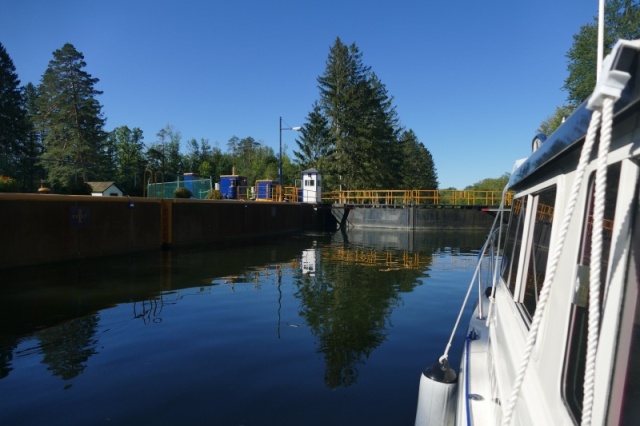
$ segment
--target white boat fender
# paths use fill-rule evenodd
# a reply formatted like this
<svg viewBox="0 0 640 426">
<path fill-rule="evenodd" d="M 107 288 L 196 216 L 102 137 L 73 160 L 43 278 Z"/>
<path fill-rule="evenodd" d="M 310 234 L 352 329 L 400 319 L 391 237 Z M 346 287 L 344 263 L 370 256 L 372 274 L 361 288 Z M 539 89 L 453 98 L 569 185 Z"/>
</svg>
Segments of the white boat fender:
<svg viewBox="0 0 640 426">
<path fill-rule="evenodd" d="M 455 421 L 456 411 L 457 375 L 455 371 L 450 368 L 447 358 L 443 357 L 437 362 L 423 371 L 420 381 L 417 412 L 415 422 L 415 426 L 438 425 L 453 425 Z"/>
</svg>

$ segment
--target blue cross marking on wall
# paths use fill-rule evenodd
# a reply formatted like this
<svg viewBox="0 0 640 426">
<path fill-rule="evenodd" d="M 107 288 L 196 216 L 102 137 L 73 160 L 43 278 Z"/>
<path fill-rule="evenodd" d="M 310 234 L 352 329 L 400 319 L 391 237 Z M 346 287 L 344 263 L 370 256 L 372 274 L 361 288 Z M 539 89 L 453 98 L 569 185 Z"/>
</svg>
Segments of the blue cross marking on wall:
<svg viewBox="0 0 640 426">
<path fill-rule="evenodd" d="M 75 206 L 70 206 L 70 226 L 75 228 L 80 227 L 85 227 L 89 225 L 90 212 L 89 207 Z"/>
</svg>

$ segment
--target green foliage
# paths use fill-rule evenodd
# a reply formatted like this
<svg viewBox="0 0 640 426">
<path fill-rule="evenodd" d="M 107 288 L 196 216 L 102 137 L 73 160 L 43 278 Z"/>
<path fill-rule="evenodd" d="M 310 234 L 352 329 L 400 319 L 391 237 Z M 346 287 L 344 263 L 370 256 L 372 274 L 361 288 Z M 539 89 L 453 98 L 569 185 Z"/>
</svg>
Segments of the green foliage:
<svg viewBox="0 0 640 426">
<path fill-rule="evenodd" d="M 187 199 L 192 197 L 192 193 L 188 188 L 184 187 L 179 187 L 175 189 L 173 194 L 175 198 L 183 198 Z"/>
<path fill-rule="evenodd" d="M 295 140 L 298 150 L 293 151 L 295 161 L 301 171 L 312 168 L 323 171 L 325 162 L 330 161 L 334 151 L 335 141 L 329 125 L 329 120 L 322 113 L 322 111 L 317 102 L 313 104 L 313 109 L 309 114 L 306 122 L 300 130 L 300 137 Z"/>
<path fill-rule="evenodd" d="M 81 176 L 71 176 L 65 184 L 57 191 L 62 194 L 75 195 L 91 195 L 92 189 L 90 185 L 85 182 Z"/>
<path fill-rule="evenodd" d="M 475 184 L 466 187 L 465 190 L 488 191 L 503 191 L 505 187 L 508 183 L 510 178 L 510 173 L 506 172 L 501 177 L 497 178 L 487 178 L 475 183 Z"/>
<path fill-rule="evenodd" d="M 209 161 L 205 160 L 206 161 L 202 161 L 197 169 L 200 176 L 213 176 L 213 167 Z"/>
<path fill-rule="evenodd" d="M 550 136 L 563 122 L 567 118 L 568 118 L 575 109 L 575 107 L 571 104 L 569 105 L 565 105 L 558 107 L 552 115 L 548 117 L 542 122 L 537 130 L 537 133 L 542 133 L 547 136 Z"/>
<path fill-rule="evenodd" d="M 214 174 L 214 168 L 211 160 L 212 158 L 213 152 L 208 140 L 203 138 L 199 140 L 193 138 L 187 142 L 188 153 L 183 162 L 185 166 L 185 170 L 188 172 L 196 172 L 203 176 L 210 176 Z"/>
<path fill-rule="evenodd" d="M 176 181 L 178 177 L 185 172 L 183 157 L 180 153 L 181 133 L 175 129 L 172 125 L 168 124 L 156 134 L 158 138 L 156 143 L 151 145 L 147 153 L 150 160 L 149 167 L 155 171 L 161 171 L 164 176 L 164 181 Z"/>
<path fill-rule="evenodd" d="M 86 66 L 83 55 L 75 49 L 73 45 L 67 43 L 60 49 L 55 51 L 38 89 L 39 94 L 37 103 L 39 114 L 36 121 L 44 133 L 43 144 L 45 151 L 41 158 L 48 174 L 48 180 L 55 187 L 63 187 L 70 182 L 70 178 L 78 174 L 85 180 L 93 179 L 100 180 L 109 177 L 110 160 L 104 150 L 106 135 L 103 130 L 104 122 L 101 111 L 101 106 L 95 98 L 102 93 L 93 88 L 98 81 L 84 70 Z"/>
<path fill-rule="evenodd" d="M 568 100 L 575 106 L 579 105 L 590 96 L 595 86 L 597 62 L 597 15 L 593 22 L 582 26 L 578 34 L 574 35 L 574 43 L 567 53 L 569 74 L 565 81 L 564 87 L 568 92 Z M 604 51 L 605 55 L 609 53 L 619 38 L 631 40 L 640 37 L 640 2 L 636 0 L 608 0 L 605 6 L 605 24 Z"/>
<path fill-rule="evenodd" d="M 568 104 L 557 108 L 554 113 L 545 119 L 539 126 L 537 132 L 550 136 L 575 109 L 591 95 L 595 86 L 597 70 L 597 58 L 598 42 L 597 37 L 598 27 L 597 16 L 595 16 L 593 22 L 583 25 L 578 33 L 573 36 L 573 44 L 566 54 L 568 61 L 567 67 L 568 75 L 565 80 L 563 88 L 568 92 Z M 607 0 L 605 7 L 605 18 L 604 51 L 605 55 L 609 53 L 618 39 L 627 39 L 632 40 L 640 37 L 640 2 L 636 0 Z"/>
<path fill-rule="evenodd" d="M 24 155 L 20 161 L 19 165 L 23 183 L 23 189 L 27 192 L 35 191 L 41 179 L 45 178 L 45 169 L 37 159 L 42 155 L 43 151 L 42 141 L 43 139 L 43 132 L 40 128 L 36 126 L 36 121 L 39 114 L 39 110 L 37 106 L 38 96 L 37 88 L 32 83 L 28 83 L 23 89 L 23 93 L 25 104 L 28 132 L 26 137 L 23 151 Z"/>
<path fill-rule="evenodd" d="M 145 161 L 143 153 L 144 146 L 143 141 L 143 131 L 138 128 L 131 129 L 127 126 L 119 126 L 107 135 L 107 144 L 113 147 L 114 156 L 112 160 L 115 167 L 115 179 L 119 186 L 126 194 L 130 195 L 141 196 L 143 192 L 143 175 L 145 167 Z"/>
<path fill-rule="evenodd" d="M 27 137 L 28 129 L 23 97 L 19 87 L 20 82 L 15 71 L 15 66 L 4 47 L 0 42 L 0 174 L 9 174 L 13 176 L 21 176 L 20 162 L 25 153 L 25 145 Z"/>
<path fill-rule="evenodd" d="M 219 200 L 223 199 L 222 195 L 220 191 L 221 190 L 212 190 L 207 194 L 206 199 L 210 199 Z"/>
<path fill-rule="evenodd" d="M 432 156 L 428 149 L 420 142 L 415 134 L 411 129 L 402 133 L 400 140 L 403 152 L 403 166 L 400 168 L 401 172 L 401 189 L 420 189 L 433 190 L 438 189 L 438 182 L 436 170 Z"/>
<path fill-rule="evenodd" d="M 274 152 L 272 148 L 264 146 L 259 142 L 250 136 L 242 139 L 235 136 L 228 141 L 228 148 L 232 155 L 219 159 L 219 164 L 224 167 L 220 167 L 220 174 L 230 174 L 234 165 L 236 174 L 247 177 L 249 183 L 252 184 L 257 179 L 270 179 L 276 181 L 278 180 L 279 166 L 279 156 Z M 287 147 L 283 145 L 283 183 L 286 185 L 292 185 L 297 173 L 288 158 L 284 153 Z M 229 163 L 229 159 L 234 162 Z"/>
<path fill-rule="evenodd" d="M 324 74 L 318 78 L 320 93 L 319 104 L 328 120 L 333 138 L 334 148 L 332 157 L 326 168 L 327 181 L 331 183 L 331 176 L 343 189 L 390 188 L 397 186 L 399 167 L 401 163 L 401 148 L 398 139 L 399 128 L 396 112 L 386 88 L 369 67 L 364 65 L 361 53 L 355 43 L 347 47 L 338 37 L 330 50 Z"/>
<path fill-rule="evenodd" d="M 0 175 L 0 192 L 18 192 L 18 184 L 15 179 L 6 176 Z"/>
</svg>

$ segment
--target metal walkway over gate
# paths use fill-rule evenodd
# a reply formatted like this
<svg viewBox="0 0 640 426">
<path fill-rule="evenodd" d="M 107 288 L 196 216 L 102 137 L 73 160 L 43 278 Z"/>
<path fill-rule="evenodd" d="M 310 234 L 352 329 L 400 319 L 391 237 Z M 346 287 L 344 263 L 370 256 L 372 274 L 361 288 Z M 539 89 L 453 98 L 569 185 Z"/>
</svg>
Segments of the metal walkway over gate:
<svg viewBox="0 0 640 426">
<path fill-rule="evenodd" d="M 359 206 L 372 206 L 401 207 L 409 205 L 431 207 L 456 207 L 495 208 L 499 207 L 502 196 L 502 191 L 443 190 L 347 190 L 343 191 L 324 192 L 322 200 L 336 204 Z M 505 207 L 510 207 L 512 202 L 513 194 L 509 192 L 505 198 Z"/>
</svg>

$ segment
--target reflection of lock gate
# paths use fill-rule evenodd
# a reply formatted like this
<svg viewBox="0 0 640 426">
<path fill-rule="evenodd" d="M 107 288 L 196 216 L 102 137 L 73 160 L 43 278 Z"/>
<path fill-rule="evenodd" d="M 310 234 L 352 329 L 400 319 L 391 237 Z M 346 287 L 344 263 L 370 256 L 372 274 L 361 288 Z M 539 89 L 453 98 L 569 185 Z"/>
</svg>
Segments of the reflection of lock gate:
<svg viewBox="0 0 640 426">
<path fill-rule="evenodd" d="M 379 252 L 374 249 L 357 248 L 353 249 L 347 249 L 341 248 L 337 250 L 329 249 L 323 250 L 323 256 L 329 256 L 330 261 L 339 261 L 344 263 L 361 265 L 366 266 L 387 266 L 386 270 L 399 269 L 421 269 L 431 264 L 432 256 L 427 256 L 421 257 L 419 252 L 411 253 L 407 251 L 403 251 L 402 253 L 389 251 Z"/>
</svg>

